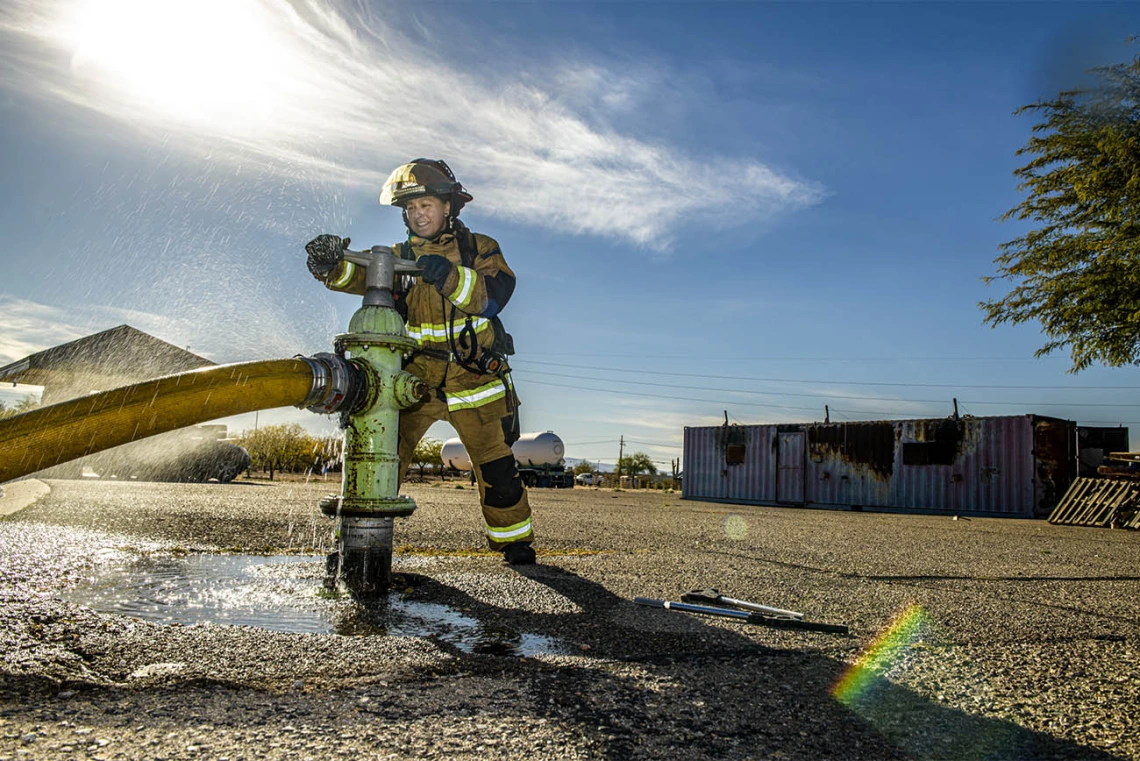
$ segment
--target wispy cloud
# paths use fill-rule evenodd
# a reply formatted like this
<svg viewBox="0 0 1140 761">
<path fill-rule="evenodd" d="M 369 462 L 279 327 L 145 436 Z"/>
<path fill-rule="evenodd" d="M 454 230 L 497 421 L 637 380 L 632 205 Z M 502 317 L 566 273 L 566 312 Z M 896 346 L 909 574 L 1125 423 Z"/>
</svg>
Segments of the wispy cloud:
<svg viewBox="0 0 1140 761">
<path fill-rule="evenodd" d="M 82 337 L 90 332 L 73 323 L 64 310 L 30 301 L 0 296 L 0 324 L 3 328 L 0 332 L 0 363 L 7 364 L 42 350 Z"/>
<path fill-rule="evenodd" d="M 391 167 L 417 154 L 449 157 L 485 213 L 566 233 L 617 236 L 644 248 L 666 250 L 674 233 L 695 218 L 707 225 L 727 206 L 737 211 L 718 221 L 725 225 L 772 217 L 819 201 L 822 190 L 750 157 L 692 153 L 623 126 L 623 115 L 644 106 L 661 76 L 647 69 L 632 75 L 607 68 L 600 52 L 588 66 L 539 61 L 529 70 L 545 72 L 522 79 L 511 66 L 495 71 L 480 64 L 478 75 L 444 59 L 426 37 L 391 25 L 364 6 L 346 7 L 319 0 L 209 0 L 156 3 L 121 0 L 96 3 L 61 0 L 10 0 L 0 12 L 0 69 L 9 85 L 30 94 L 90 109 L 129 124 L 161 131 L 173 146 L 210 154 L 214 160 L 255 161 L 276 171 L 378 188 Z M 83 16 L 92 4 L 132 12 L 116 25 L 101 15 Z"/>
</svg>

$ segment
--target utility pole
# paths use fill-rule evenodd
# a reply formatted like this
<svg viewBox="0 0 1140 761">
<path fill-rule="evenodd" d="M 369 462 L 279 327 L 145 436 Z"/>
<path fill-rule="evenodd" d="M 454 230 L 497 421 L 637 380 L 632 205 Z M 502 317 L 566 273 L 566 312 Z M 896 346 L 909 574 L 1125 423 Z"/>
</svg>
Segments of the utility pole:
<svg viewBox="0 0 1140 761">
<path fill-rule="evenodd" d="M 624 436 L 622 435 L 619 440 L 619 456 L 616 468 L 617 488 L 621 488 L 621 469 L 624 446 Z"/>
</svg>

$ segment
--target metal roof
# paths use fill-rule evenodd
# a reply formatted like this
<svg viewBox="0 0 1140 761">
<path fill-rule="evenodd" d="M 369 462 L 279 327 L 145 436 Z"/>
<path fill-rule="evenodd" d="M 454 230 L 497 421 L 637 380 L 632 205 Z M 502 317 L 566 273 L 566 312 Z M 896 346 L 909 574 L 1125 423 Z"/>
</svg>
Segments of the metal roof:
<svg viewBox="0 0 1140 761">
<path fill-rule="evenodd" d="M 48 386 L 61 374 L 85 373 L 122 376 L 135 376 L 141 380 L 215 365 L 215 363 L 125 324 L 36 353 L 0 368 L 0 381 L 6 381 Z"/>
</svg>

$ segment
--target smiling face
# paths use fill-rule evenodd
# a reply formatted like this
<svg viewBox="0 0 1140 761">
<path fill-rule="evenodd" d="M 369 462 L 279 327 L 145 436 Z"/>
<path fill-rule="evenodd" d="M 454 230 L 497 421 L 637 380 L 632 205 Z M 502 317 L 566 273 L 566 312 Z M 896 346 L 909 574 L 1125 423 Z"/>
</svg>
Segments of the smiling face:
<svg viewBox="0 0 1140 761">
<path fill-rule="evenodd" d="M 413 234 L 426 239 L 431 239 L 435 237 L 444 229 L 450 210 L 450 203 L 433 196 L 423 196 L 409 200 L 405 207 L 409 228 Z"/>
</svg>

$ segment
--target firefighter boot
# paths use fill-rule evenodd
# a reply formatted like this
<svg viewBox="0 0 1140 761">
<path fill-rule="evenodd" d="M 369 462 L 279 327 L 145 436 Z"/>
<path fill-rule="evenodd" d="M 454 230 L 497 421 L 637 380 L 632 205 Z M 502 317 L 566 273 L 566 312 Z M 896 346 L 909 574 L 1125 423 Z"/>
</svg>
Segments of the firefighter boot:
<svg viewBox="0 0 1140 761">
<path fill-rule="evenodd" d="M 536 561 L 536 553 L 529 542 L 514 542 L 506 546 L 503 551 L 504 560 L 511 565 L 533 565 Z"/>
</svg>

